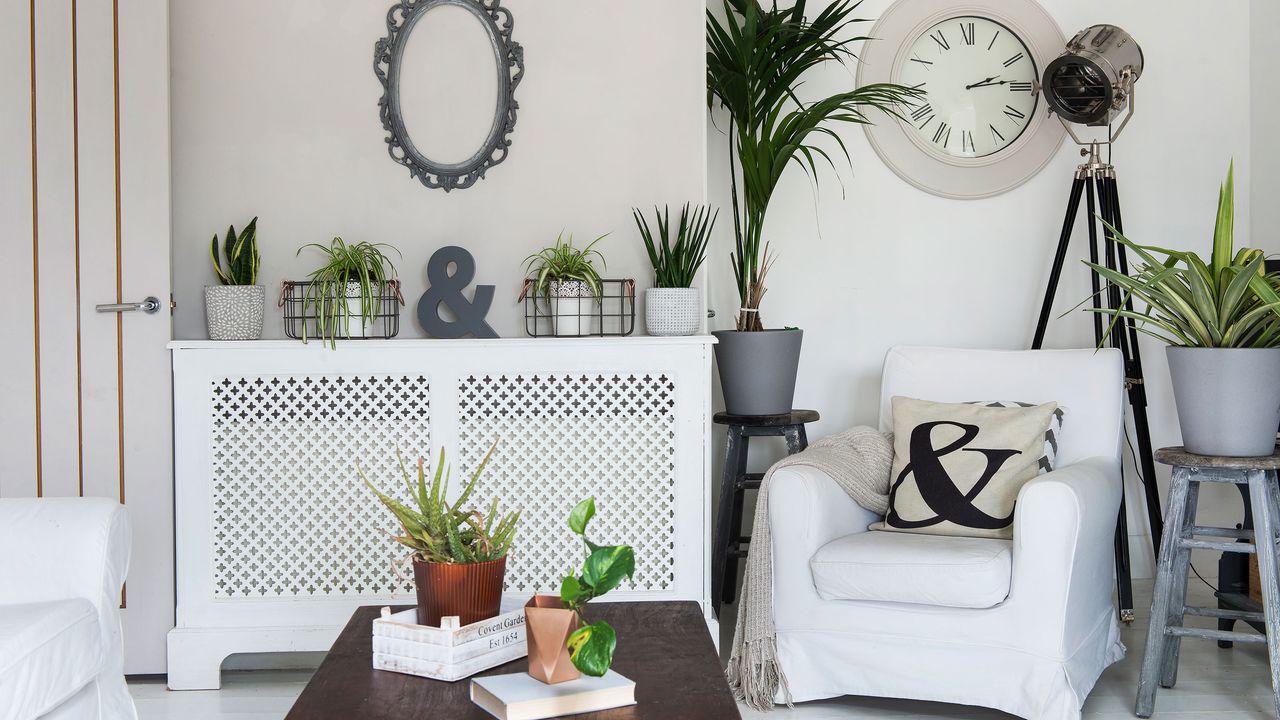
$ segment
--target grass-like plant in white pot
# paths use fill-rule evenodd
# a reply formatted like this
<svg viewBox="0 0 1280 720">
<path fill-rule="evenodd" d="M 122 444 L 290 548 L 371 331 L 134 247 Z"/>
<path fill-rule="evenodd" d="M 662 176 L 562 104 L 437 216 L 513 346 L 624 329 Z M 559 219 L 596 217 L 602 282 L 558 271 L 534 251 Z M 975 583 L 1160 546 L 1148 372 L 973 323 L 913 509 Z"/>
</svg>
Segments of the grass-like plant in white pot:
<svg viewBox="0 0 1280 720">
<path fill-rule="evenodd" d="M 701 324 L 700 290 L 692 286 L 699 269 L 705 260 L 707 246 L 718 212 L 712 213 L 708 207 L 700 205 L 693 208 L 687 202 L 682 208 L 673 236 L 668 207 L 654 208 L 656 235 L 639 209 L 633 208 L 633 215 L 654 271 L 655 287 L 645 290 L 646 331 L 653 336 L 682 336 L 696 334 Z"/>
<path fill-rule="evenodd" d="M 757 0 L 724 0 L 720 18 L 710 7 L 706 13 L 708 105 L 713 112 L 717 103 L 727 111 L 735 246 L 731 258 L 740 301 L 735 330 L 714 332 L 718 340 L 715 351 L 727 411 L 750 416 L 790 412 L 803 332 L 796 328 L 766 330 L 759 313 L 768 270 L 774 258 L 762 236 L 766 213 L 775 190 L 789 165 L 798 165 L 817 188 L 820 163 L 836 167 L 832 154 L 837 148 L 847 164 L 851 162 L 843 139 L 830 127 L 833 123 L 870 124 L 869 109 L 897 114 L 897 108 L 920 95 L 920 91 L 894 84 L 871 84 L 808 101 L 798 89 L 806 72 L 821 65 L 855 63 L 854 44 L 866 39 L 849 31 L 852 25 L 867 21 L 852 16 L 859 2 L 840 0 L 827 4 L 812 18 L 806 17 L 806 4 L 799 1 L 784 9 L 777 4 L 763 5 Z"/>
<path fill-rule="evenodd" d="M 525 261 L 525 271 L 528 276 L 521 294 L 521 299 L 529 292 L 543 299 L 553 326 L 553 334 L 557 336 L 581 336 L 594 334 L 599 318 L 598 310 L 602 285 L 601 277 L 595 267 L 593 257 L 606 267 L 604 257 L 593 247 L 606 236 L 598 237 L 584 247 L 574 248 L 572 234 L 566 239 L 562 231 L 553 245 L 529 256 Z"/>
<path fill-rule="evenodd" d="M 230 226 L 221 244 L 217 235 L 212 236 L 211 259 L 219 284 L 205 287 L 206 320 L 210 340 L 255 340 L 261 338 L 265 303 L 265 287 L 256 283 L 261 261 L 256 242 L 256 216 L 237 234 L 234 226 Z M 219 257 L 220 253 L 225 257 L 225 269 Z"/>
<path fill-rule="evenodd" d="M 1271 455 L 1273 451 L 1280 419 L 1280 278 L 1265 272 L 1263 251 L 1251 248 L 1234 249 L 1234 201 L 1233 168 L 1220 189 L 1211 258 L 1206 262 L 1194 252 L 1172 250 L 1139 244 L 1117 234 L 1116 239 L 1140 258 L 1129 275 L 1092 263 L 1086 263 L 1106 281 L 1120 287 L 1126 300 L 1140 301 L 1134 308 L 1088 308 L 1112 316 L 1104 341 L 1114 332 L 1125 332 L 1120 318 L 1134 319 L 1134 329 L 1165 342 L 1183 442 L 1188 451 L 1199 454 L 1247 457 Z"/>
<path fill-rule="evenodd" d="M 310 318 L 303 323 L 303 341 L 313 323 L 316 333 L 334 347 L 338 338 L 358 338 L 384 335 L 389 312 L 397 312 L 403 303 L 394 264 L 383 249 L 387 249 L 402 257 L 397 249 L 387 244 L 363 242 L 349 244 L 336 236 L 328 246 L 313 242 L 298 249 L 298 256 L 307 248 L 317 249 L 325 255 L 326 263 L 309 275 L 310 284 L 304 290 L 303 313 Z"/>
</svg>

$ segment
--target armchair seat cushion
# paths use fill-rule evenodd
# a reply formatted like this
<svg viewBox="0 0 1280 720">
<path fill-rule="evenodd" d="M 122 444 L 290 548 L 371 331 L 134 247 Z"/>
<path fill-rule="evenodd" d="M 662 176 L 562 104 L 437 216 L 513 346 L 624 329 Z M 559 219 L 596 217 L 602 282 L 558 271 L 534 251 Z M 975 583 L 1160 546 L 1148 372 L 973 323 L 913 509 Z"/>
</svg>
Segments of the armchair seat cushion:
<svg viewBox="0 0 1280 720">
<path fill-rule="evenodd" d="M 994 607 L 1002 603 L 1009 595 L 1012 572 L 1012 541 L 998 538 L 955 537 L 880 531 L 867 531 L 841 537 L 819 548 L 809 561 L 816 590 L 823 600 L 861 600 L 977 609 Z"/>
<path fill-rule="evenodd" d="M 21 604 L 0 605 L 0 717 L 34 717 L 51 709 L 92 681 L 101 669 L 104 658 L 102 632 L 94 605 L 88 599 L 77 598 Z"/>
</svg>

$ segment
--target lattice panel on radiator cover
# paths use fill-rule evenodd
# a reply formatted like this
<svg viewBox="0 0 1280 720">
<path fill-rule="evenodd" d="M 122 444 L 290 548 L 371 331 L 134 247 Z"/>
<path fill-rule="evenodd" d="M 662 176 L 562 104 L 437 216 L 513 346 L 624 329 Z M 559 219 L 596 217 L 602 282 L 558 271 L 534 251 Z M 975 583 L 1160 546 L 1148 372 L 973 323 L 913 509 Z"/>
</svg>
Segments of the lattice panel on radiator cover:
<svg viewBox="0 0 1280 720">
<path fill-rule="evenodd" d="M 479 500 L 497 495 L 505 508 L 523 508 L 514 548 L 508 561 L 506 589 L 511 592 L 558 591 L 561 576 L 583 562 L 583 549 L 565 525 L 568 513 L 579 500 L 594 494 L 598 514 L 588 527 L 588 537 L 600 544 L 632 544 L 638 561 L 633 584 L 623 582 L 622 590 L 661 591 L 671 587 L 675 579 L 675 384 L 663 374 L 582 375 L 578 374 L 514 374 L 462 378 L 459 383 L 459 428 L 461 465 L 468 470 L 476 466 L 495 438 L 499 445 L 477 489 Z"/>
<path fill-rule="evenodd" d="M 388 569 L 392 559 L 404 553 L 378 528 L 393 528 L 394 520 L 360 481 L 355 468 L 358 461 L 373 484 L 386 489 L 403 485 L 396 457 L 398 449 L 410 464 L 420 453 L 429 454 L 429 382 L 425 376 L 221 377 L 212 382 L 212 473 L 214 594 L 218 598 L 355 596 L 413 592 L 412 579 L 400 580 Z"/>
</svg>

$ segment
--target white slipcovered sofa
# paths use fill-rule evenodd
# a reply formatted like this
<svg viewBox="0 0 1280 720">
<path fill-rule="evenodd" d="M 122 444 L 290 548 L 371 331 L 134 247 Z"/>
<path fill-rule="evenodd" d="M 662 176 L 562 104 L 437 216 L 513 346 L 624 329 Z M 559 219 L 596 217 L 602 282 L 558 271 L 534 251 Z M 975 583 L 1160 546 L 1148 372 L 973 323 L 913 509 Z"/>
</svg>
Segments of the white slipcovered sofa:
<svg viewBox="0 0 1280 720">
<path fill-rule="evenodd" d="M 944 402 L 990 400 L 1058 403 L 1066 409 L 1056 469 L 1025 484 L 1017 498 L 1013 541 L 867 531 L 878 518 L 857 505 L 827 476 L 813 467 L 793 466 L 776 470 L 770 490 L 769 515 L 773 547 L 773 603 L 779 661 L 795 701 L 851 695 L 920 699 L 989 707 L 1036 720 L 1078 720 L 1082 703 L 1105 667 L 1124 656 L 1112 597 L 1114 534 L 1121 490 L 1122 364 L 1118 350 L 984 351 L 899 346 L 888 353 L 884 368 L 880 417 L 881 430 L 892 430 L 890 397 L 899 395 Z"/>
<path fill-rule="evenodd" d="M 26 720 L 32 718 L 88 720 L 131 720 L 137 716 L 124 679 L 121 623 L 118 607 L 130 557 L 131 530 L 124 507 L 105 498 L 0 499 L 0 720 Z"/>
</svg>

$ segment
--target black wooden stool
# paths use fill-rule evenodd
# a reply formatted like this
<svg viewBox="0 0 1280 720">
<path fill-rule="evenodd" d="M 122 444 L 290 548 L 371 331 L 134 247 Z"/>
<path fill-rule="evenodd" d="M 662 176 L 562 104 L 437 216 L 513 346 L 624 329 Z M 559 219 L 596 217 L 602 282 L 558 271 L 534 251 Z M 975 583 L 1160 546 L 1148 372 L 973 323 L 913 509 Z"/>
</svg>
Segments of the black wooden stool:
<svg viewBox="0 0 1280 720">
<path fill-rule="evenodd" d="M 720 491 L 719 511 L 712 552 L 712 598 L 714 611 L 718 615 L 721 604 L 733 602 L 736 594 L 738 559 L 746 556 L 750 537 L 741 533 L 744 497 L 745 490 L 759 488 L 764 473 L 747 473 L 749 440 L 753 437 L 785 437 L 789 455 L 807 448 L 805 424 L 819 420 L 818 412 L 811 410 L 794 410 L 787 414 L 763 416 L 740 416 L 723 412 L 715 414 L 713 422 L 727 426 L 728 436 L 724 468 Z"/>
</svg>

